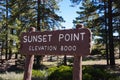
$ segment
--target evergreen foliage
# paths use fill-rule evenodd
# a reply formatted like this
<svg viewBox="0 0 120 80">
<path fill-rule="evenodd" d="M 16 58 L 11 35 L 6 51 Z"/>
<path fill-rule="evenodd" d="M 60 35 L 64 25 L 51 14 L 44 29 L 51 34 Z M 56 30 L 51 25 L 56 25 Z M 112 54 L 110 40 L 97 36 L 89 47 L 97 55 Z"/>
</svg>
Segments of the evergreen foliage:
<svg viewBox="0 0 120 80">
<path fill-rule="evenodd" d="M 0 3 L 0 42 L 2 42 L 3 43 L 2 48 L 3 48 L 2 53 L 6 53 L 6 59 L 10 58 L 10 56 L 13 53 L 17 53 L 20 51 L 18 50 L 20 46 L 19 45 L 20 41 L 19 40 L 21 33 L 27 31 L 29 27 L 33 26 L 37 28 L 35 29 L 39 29 L 37 27 L 41 27 L 41 29 L 42 31 L 49 30 L 53 29 L 53 27 L 61 27 L 60 22 L 62 22 L 64 21 L 62 17 L 56 14 L 55 12 L 59 10 L 59 8 L 58 4 L 60 0 L 58 1 L 53 0 L 41 2 L 38 6 L 37 3 L 39 1 L 35 0 L 1 0 Z M 39 20 L 40 24 L 39 26 L 37 25 L 38 17 L 37 15 L 41 16 Z M 38 10 L 39 12 L 40 10 L 40 14 L 38 14 Z M 10 55 L 8 56 L 7 56 L 9 52 Z M 40 8 L 37 7 L 39 6 Z"/>
<path fill-rule="evenodd" d="M 115 65 L 114 50 L 114 46 L 115 48 L 114 44 L 117 43 L 119 43 L 120 28 L 120 17 L 119 19 L 120 15 L 119 12 L 120 8 L 119 4 L 120 4 L 118 0 L 114 1 L 106 0 L 85 0 L 85 2 L 82 2 L 82 7 L 80 7 L 80 11 L 77 11 L 77 14 L 79 15 L 74 21 L 73 19 L 73 23 L 76 25 L 77 23 L 81 23 L 85 25 L 85 27 L 86 27 L 90 28 L 93 33 L 92 33 L 94 41 L 94 43 L 99 44 L 104 44 L 102 45 L 106 47 L 106 55 L 107 61 L 109 56 L 110 58 L 110 63 L 111 65 Z M 112 34 L 116 33 L 119 34 L 115 36 Z M 120 44 L 116 45 L 118 47 L 120 46 L 118 45 Z M 81 0 L 76 0 L 79 1 Z M 108 62 L 107 64 L 109 64 Z"/>
</svg>

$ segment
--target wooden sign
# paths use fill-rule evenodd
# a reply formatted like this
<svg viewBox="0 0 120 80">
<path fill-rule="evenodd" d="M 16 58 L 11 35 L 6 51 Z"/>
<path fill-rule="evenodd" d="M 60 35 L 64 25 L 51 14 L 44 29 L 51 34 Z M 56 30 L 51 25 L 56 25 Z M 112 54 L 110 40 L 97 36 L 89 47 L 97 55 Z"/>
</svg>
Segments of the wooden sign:
<svg viewBox="0 0 120 80">
<path fill-rule="evenodd" d="M 30 32 L 22 33 L 21 38 L 21 45 L 20 52 L 21 54 L 30 55 L 34 55 L 32 54 L 39 55 L 49 55 L 47 54 L 52 55 L 71 55 L 84 56 L 89 54 L 90 53 L 91 39 L 91 33 L 89 29 L 85 28 L 81 28 L 79 29 L 62 30 L 51 31 L 39 32 Z"/>
</svg>

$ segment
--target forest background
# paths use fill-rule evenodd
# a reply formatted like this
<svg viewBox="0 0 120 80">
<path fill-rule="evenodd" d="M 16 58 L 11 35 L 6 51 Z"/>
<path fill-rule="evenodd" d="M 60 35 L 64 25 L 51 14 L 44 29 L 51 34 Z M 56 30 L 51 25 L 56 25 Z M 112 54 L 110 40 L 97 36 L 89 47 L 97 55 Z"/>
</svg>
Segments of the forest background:
<svg viewBox="0 0 120 80">
<path fill-rule="evenodd" d="M 36 27 L 36 30 L 41 32 L 46 31 L 51 31 L 57 29 L 65 29 L 65 26 L 61 24 L 66 21 L 61 17 L 63 16 L 56 13 L 58 13 L 60 9 L 58 4 L 63 0 L 1 0 L 0 3 L 0 56 L 1 54 L 0 59 L 1 61 L 3 59 L 2 56 L 5 56 L 4 60 L 10 60 L 12 57 L 12 55 L 15 55 L 15 59 L 18 59 L 19 57 L 20 40 L 20 36 L 22 32 L 25 32 L 32 26 Z M 94 42 L 93 49 L 91 54 L 99 54 L 99 53 L 105 56 L 107 63 L 107 65 L 115 65 L 115 50 L 116 48 L 119 54 L 119 59 L 120 57 L 120 4 L 119 0 L 70 0 L 71 2 L 71 7 L 75 7 L 77 4 L 77 6 L 80 4 L 79 10 L 76 12 L 78 15 L 73 21 L 73 28 L 75 28 L 76 24 L 80 23 L 84 24 L 84 26 L 91 29 L 93 37 Z M 36 64 L 39 65 L 40 65 L 41 56 L 36 56 Z M 22 54 L 20 58 L 24 57 L 22 56 Z M 65 59 L 64 63 L 66 61 Z M 112 35 L 115 34 L 117 35 Z"/>
</svg>

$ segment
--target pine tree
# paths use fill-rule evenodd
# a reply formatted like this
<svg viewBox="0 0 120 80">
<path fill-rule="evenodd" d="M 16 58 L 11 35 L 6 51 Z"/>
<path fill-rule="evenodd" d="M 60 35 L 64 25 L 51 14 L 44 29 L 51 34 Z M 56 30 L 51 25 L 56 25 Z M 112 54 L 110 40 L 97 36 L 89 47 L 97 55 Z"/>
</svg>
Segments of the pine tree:
<svg viewBox="0 0 120 80">
<path fill-rule="evenodd" d="M 8 44 L 4 45 L 4 50 L 6 46 L 6 60 L 9 56 L 10 59 L 12 53 L 16 53 L 19 52 L 18 50 L 20 46 L 19 43 L 20 34 L 25 31 L 30 27 L 33 26 L 37 28 L 37 20 L 38 16 L 37 15 L 41 16 L 40 17 L 39 23 L 40 25 L 39 24 L 39 28 L 40 26 L 42 31 L 47 30 L 49 30 L 53 28 L 53 23 L 54 21 L 54 27 L 56 27 L 55 25 L 60 26 L 59 23 L 63 21 L 64 21 L 62 17 L 57 15 L 55 12 L 56 10 L 60 10 L 59 9 L 58 5 L 57 5 L 59 1 L 57 3 L 55 0 L 47 1 L 44 2 L 44 0 L 40 5 L 39 3 L 40 9 L 38 9 L 37 3 L 39 2 L 36 0 L 3 0 L 1 1 L 0 2 L 1 9 L 0 12 L 0 34 L 1 32 L 0 37 L 1 35 L 0 40 L 1 41 L 3 41 L 3 43 L 7 43 Z M 39 13 L 38 15 L 38 10 L 43 10 Z M 10 53 L 8 57 L 7 54 L 9 53 Z M 6 42 L 10 41 L 9 42 L 9 43 Z M 17 55 L 16 56 L 17 58 Z"/>
<path fill-rule="evenodd" d="M 76 12 L 81 15 L 75 19 L 77 20 L 72 21 L 75 23 L 82 23 L 89 27 L 89 29 L 90 27 L 92 31 L 95 36 L 97 36 L 95 35 L 102 37 L 97 40 L 98 43 L 102 43 L 106 44 L 106 53 L 109 53 L 108 52 L 108 39 L 109 41 L 109 45 L 110 59 L 110 63 L 111 65 L 115 65 L 114 52 L 114 47 L 113 43 L 114 41 L 113 34 L 116 30 L 117 33 L 119 33 L 119 28 L 118 30 L 119 25 L 119 21 L 120 21 L 118 17 L 120 16 L 119 13 L 119 4 L 118 0 L 114 1 L 110 1 L 104 0 L 99 2 L 99 1 L 90 0 L 86 0 L 86 2 L 81 4 L 84 6 L 79 8 L 83 11 L 78 12 L 80 11 Z M 107 54 L 107 58 L 109 55 Z M 106 41 L 105 39 L 106 37 Z M 114 5 L 111 5 L 112 4 Z M 108 36 L 110 37 L 107 37 Z"/>
</svg>

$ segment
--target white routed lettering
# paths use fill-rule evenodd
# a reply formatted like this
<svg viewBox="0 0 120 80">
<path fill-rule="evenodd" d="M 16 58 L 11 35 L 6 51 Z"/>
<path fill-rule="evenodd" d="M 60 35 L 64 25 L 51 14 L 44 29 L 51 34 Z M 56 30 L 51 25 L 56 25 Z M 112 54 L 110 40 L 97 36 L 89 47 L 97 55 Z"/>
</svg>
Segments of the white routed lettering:
<svg viewBox="0 0 120 80">
<path fill-rule="evenodd" d="M 80 33 L 82 37 L 82 40 L 84 40 L 84 34 L 86 33 Z"/>
<path fill-rule="evenodd" d="M 70 39 L 70 34 L 66 34 L 65 37 L 65 41 L 69 41 Z"/>
<path fill-rule="evenodd" d="M 31 51 L 31 46 L 29 46 L 29 51 Z"/>
<path fill-rule="evenodd" d="M 64 51 L 67 51 L 67 46 L 64 46 L 63 50 L 64 48 Z"/>
<path fill-rule="evenodd" d="M 75 46 L 73 46 L 73 51 L 76 51 L 77 47 Z"/>
<path fill-rule="evenodd" d="M 48 35 L 48 41 L 51 42 L 51 39 L 52 35 Z"/>
<path fill-rule="evenodd" d="M 75 45 L 73 46 L 61 46 L 60 50 L 63 51 L 76 51 L 76 46 Z"/>
<path fill-rule="evenodd" d="M 68 51 L 71 51 L 72 50 L 72 46 L 68 46 Z"/>
<path fill-rule="evenodd" d="M 27 41 L 27 36 L 24 36 L 23 39 L 24 39 L 23 42 L 26 43 Z"/>
<path fill-rule="evenodd" d="M 28 42 L 31 43 L 32 41 L 32 36 L 28 36 Z"/>
<path fill-rule="evenodd" d="M 79 33 L 67 34 L 69 33 L 63 34 L 59 34 L 59 42 L 62 41 L 67 41 L 65 42 L 74 41 L 84 40 L 85 32 L 81 32 L 83 33 Z"/>
<path fill-rule="evenodd" d="M 33 42 L 37 42 L 38 38 L 38 36 L 34 36 L 32 37 L 31 35 L 32 39 L 31 37 L 32 41 Z"/>
<path fill-rule="evenodd" d="M 62 38 L 63 40 L 64 36 L 63 34 L 59 34 L 59 42 L 60 42 Z"/>
<path fill-rule="evenodd" d="M 40 35 L 38 35 L 38 42 L 42 42 L 42 36 Z"/>
<path fill-rule="evenodd" d="M 37 35 L 29 36 L 31 35 L 27 36 L 23 36 L 23 41 L 24 43 L 29 42 L 27 43 L 36 42 L 50 42 L 51 40 L 52 35 L 50 34 L 48 35 Z"/>
<path fill-rule="evenodd" d="M 29 35 L 23 36 L 23 43 L 27 43 L 28 41 L 28 43 L 35 42 L 43 42 L 44 43 L 53 41 L 52 40 L 52 34 L 48 34 L 50 35 L 37 35 L 27 36 Z M 59 38 L 58 36 L 59 40 L 58 38 L 59 42 L 64 41 L 68 42 L 71 41 L 75 41 L 84 40 L 85 32 L 81 32 L 83 33 L 79 33 L 67 34 L 69 33 L 63 34 L 59 34 Z"/>
<path fill-rule="evenodd" d="M 43 35 L 43 42 L 47 42 L 47 38 L 46 40 L 47 35 Z"/>
<path fill-rule="evenodd" d="M 50 46 L 44 45 L 46 46 L 29 46 L 29 51 L 56 51 L 57 50 L 57 46 Z"/>
<path fill-rule="evenodd" d="M 78 41 L 80 38 L 79 33 L 77 34 L 74 33 L 73 36 L 73 41 Z"/>
</svg>

